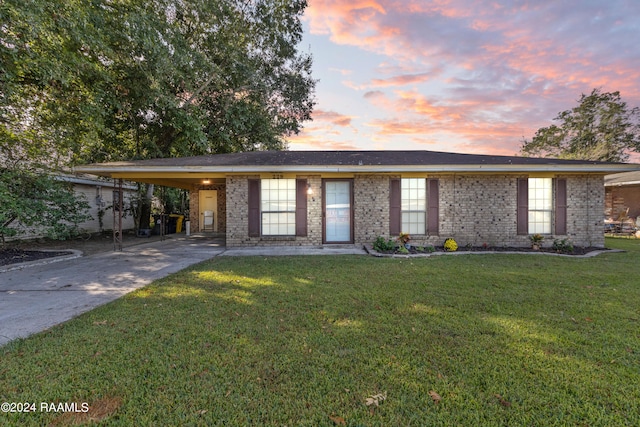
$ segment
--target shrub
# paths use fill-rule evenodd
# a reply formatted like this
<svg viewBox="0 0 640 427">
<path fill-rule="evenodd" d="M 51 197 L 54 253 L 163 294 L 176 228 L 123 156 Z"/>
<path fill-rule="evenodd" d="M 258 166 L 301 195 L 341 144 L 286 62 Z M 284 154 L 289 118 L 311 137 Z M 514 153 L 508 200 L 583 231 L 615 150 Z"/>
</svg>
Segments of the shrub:
<svg viewBox="0 0 640 427">
<path fill-rule="evenodd" d="M 452 252 L 457 250 L 458 248 L 458 246 L 456 242 L 453 238 L 448 238 L 445 240 L 444 247 L 445 251 L 447 251 Z"/>
<path fill-rule="evenodd" d="M 418 246 L 415 248 L 418 252 L 425 253 L 431 253 L 435 252 L 436 248 L 432 245 L 427 245 L 425 246 Z"/>
<path fill-rule="evenodd" d="M 85 197 L 76 195 L 70 183 L 55 178 L 51 175 L 41 172 L 19 169 L 8 169 L 0 166 L 0 243 L 4 243 L 5 236 L 13 236 L 21 232 L 29 231 L 33 233 L 41 233 L 49 238 L 63 240 L 72 237 L 77 225 L 91 218 L 87 213 L 89 205 Z M 19 229 L 10 227 L 12 223 L 20 223 L 23 227 Z"/>
<path fill-rule="evenodd" d="M 571 253 L 574 251 L 574 247 L 570 240 L 566 239 L 555 239 L 552 246 L 552 249 L 558 252 L 563 253 Z"/>
<path fill-rule="evenodd" d="M 394 251 L 396 246 L 395 242 L 389 239 L 386 239 L 381 236 L 378 236 L 374 242 L 373 246 L 374 250 L 378 251 L 379 252 L 390 252 Z"/>
</svg>

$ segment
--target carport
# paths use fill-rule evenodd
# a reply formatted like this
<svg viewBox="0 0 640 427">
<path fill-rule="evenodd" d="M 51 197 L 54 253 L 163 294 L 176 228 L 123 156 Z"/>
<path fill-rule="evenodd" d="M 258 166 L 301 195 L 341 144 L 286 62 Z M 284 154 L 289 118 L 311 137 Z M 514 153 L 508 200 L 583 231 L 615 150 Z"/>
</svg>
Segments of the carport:
<svg viewBox="0 0 640 427">
<path fill-rule="evenodd" d="M 122 221 L 123 210 L 118 207 L 123 206 L 122 187 L 125 181 L 136 182 L 178 188 L 189 191 L 189 218 L 184 219 L 189 222 L 191 233 L 210 233 L 224 235 L 226 231 L 226 174 L 230 171 L 217 165 L 206 164 L 209 156 L 191 157 L 115 162 L 79 166 L 75 168 L 75 172 L 101 176 L 114 180 L 115 187 L 114 202 L 114 246 L 121 251 Z M 164 230 L 163 226 L 159 229 Z"/>
</svg>

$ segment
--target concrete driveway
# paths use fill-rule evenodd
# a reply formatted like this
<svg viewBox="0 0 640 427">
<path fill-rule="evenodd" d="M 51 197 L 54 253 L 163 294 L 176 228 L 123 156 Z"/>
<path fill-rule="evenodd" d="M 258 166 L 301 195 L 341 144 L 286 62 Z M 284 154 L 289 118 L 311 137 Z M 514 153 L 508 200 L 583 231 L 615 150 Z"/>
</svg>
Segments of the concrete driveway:
<svg viewBox="0 0 640 427">
<path fill-rule="evenodd" d="M 163 277 L 196 263 L 209 259 L 223 252 L 225 248 L 220 240 L 201 238 L 179 238 L 127 247 L 121 252 L 107 252 L 59 262 L 0 273 L 0 346 L 18 337 L 25 337 L 63 322 Z"/>
</svg>

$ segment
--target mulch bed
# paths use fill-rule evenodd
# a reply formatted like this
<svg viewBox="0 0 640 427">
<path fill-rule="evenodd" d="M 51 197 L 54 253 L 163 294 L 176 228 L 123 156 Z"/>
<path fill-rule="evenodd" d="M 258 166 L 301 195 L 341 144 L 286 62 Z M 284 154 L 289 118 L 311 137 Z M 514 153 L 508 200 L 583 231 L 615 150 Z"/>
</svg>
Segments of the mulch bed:
<svg viewBox="0 0 640 427">
<path fill-rule="evenodd" d="M 4 249 L 0 249 L 0 266 L 4 266 L 40 260 L 60 256 L 69 255 L 73 252 L 65 251 L 47 251 L 27 250 L 16 248 L 8 248 Z M 483 247 L 462 247 L 458 248 L 457 252 L 530 252 L 557 253 L 561 253 L 551 248 L 542 248 L 538 250 L 534 250 L 526 247 Z M 601 251 L 607 249 L 594 247 L 574 247 L 573 252 L 561 252 L 566 255 L 584 255 L 593 251 Z M 426 251 L 418 251 L 413 245 L 409 250 L 409 255 L 430 254 Z M 392 252 L 378 252 L 387 255 L 408 255 L 396 251 Z M 443 247 L 435 247 L 435 252 L 445 252 Z"/>
<path fill-rule="evenodd" d="M 8 265 L 40 260 L 65 255 L 70 255 L 74 252 L 64 251 L 44 251 L 26 250 L 15 248 L 8 248 L 6 249 L 0 249 L 0 266 L 4 266 Z"/>
<path fill-rule="evenodd" d="M 568 255 L 584 255 L 594 251 L 606 251 L 606 248 L 594 247 L 574 247 L 573 252 L 562 252 L 549 248 L 544 247 L 537 250 L 535 250 L 529 247 L 503 247 L 477 246 L 469 247 L 465 246 L 463 247 L 459 247 L 456 252 L 509 252 L 550 253 Z M 438 247 L 435 247 L 435 251 L 430 252 L 426 251 L 418 251 L 415 246 L 411 246 L 408 254 L 399 252 L 398 250 L 378 253 L 389 255 L 408 255 L 427 254 L 437 252 L 446 252 L 442 246 Z"/>
</svg>

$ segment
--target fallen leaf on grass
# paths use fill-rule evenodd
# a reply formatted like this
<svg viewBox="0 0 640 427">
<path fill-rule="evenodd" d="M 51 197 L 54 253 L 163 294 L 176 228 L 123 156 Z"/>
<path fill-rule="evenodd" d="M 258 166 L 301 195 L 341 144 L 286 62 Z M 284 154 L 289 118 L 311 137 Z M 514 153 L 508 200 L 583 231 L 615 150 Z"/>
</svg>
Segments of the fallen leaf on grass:
<svg viewBox="0 0 640 427">
<path fill-rule="evenodd" d="M 97 321 L 93 322 L 93 325 L 106 325 L 107 323 L 107 321 L 105 320 L 103 321 Z"/>
<path fill-rule="evenodd" d="M 436 392 L 432 390 L 431 389 L 428 394 L 437 405 L 442 399 L 442 397 Z"/>
<path fill-rule="evenodd" d="M 501 405 L 505 407 L 510 407 L 511 405 L 511 403 L 505 399 L 499 394 L 495 394 L 494 396 L 498 399 Z"/>
<path fill-rule="evenodd" d="M 366 406 L 370 406 L 374 405 L 377 407 L 387 398 L 386 391 L 385 393 L 381 393 L 368 397 L 365 401 Z"/>
<path fill-rule="evenodd" d="M 346 422 L 343 418 L 338 416 L 330 415 L 329 417 L 333 422 L 335 425 L 339 425 L 346 426 Z"/>
</svg>

